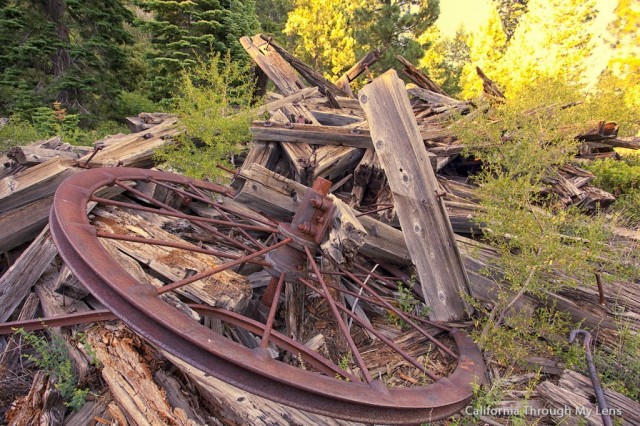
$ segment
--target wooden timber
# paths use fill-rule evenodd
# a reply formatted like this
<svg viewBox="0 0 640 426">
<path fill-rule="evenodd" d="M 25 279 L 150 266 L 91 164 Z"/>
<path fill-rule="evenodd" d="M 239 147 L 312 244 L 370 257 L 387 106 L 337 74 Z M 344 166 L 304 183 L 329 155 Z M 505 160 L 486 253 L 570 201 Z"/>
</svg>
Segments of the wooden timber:
<svg viewBox="0 0 640 426">
<path fill-rule="evenodd" d="M 274 123 L 270 126 L 264 126 L 264 122 L 252 122 L 251 130 L 254 140 L 264 141 L 291 142 L 325 145 L 340 145 L 361 148 L 368 148 L 372 147 L 371 138 L 368 131 L 343 128 L 332 126 L 318 126 L 303 124 L 287 124 L 283 125 Z"/>
<path fill-rule="evenodd" d="M 181 360 L 165 352 L 165 356 L 186 375 L 195 382 L 206 407 L 211 411 L 215 413 L 217 418 L 227 425 L 249 425 L 256 426 L 289 425 L 353 426 L 361 424 L 334 419 L 323 416 L 306 412 L 290 407 L 281 405 L 277 403 L 241 390 L 197 369 Z"/>
<path fill-rule="evenodd" d="M 568 408 L 572 414 L 558 416 L 554 420 L 563 425 L 576 426 L 580 425 L 599 426 L 603 424 L 602 419 L 597 409 L 593 387 L 589 378 L 571 370 L 565 370 L 562 375 L 557 385 L 547 380 L 538 385 L 537 392 L 547 403 L 551 407 L 561 413 Z M 608 407 L 611 412 L 620 412 L 621 416 L 611 416 L 615 424 L 630 426 L 640 426 L 640 403 L 612 390 L 606 389 L 604 391 Z"/>
<path fill-rule="evenodd" d="M 436 93 L 446 96 L 449 96 L 443 89 L 432 80 L 422 71 L 416 67 L 402 56 L 398 55 L 396 58 L 399 62 L 403 64 L 404 68 L 402 72 L 418 86 Z"/>
<path fill-rule="evenodd" d="M 431 320 L 452 321 L 464 319 L 469 308 L 460 295 L 469 292 L 469 286 L 460 254 L 457 249 L 454 236 L 443 201 L 438 195 L 438 184 L 414 117 L 404 85 L 394 71 L 389 71 L 362 89 L 359 94 L 361 104 L 367 116 L 376 152 L 385 172 L 394 197 L 394 202 L 409 250 L 421 281 L 426 304 L 431 308 L 430 316 Z"/>
<path fill-rule="evenodd" d="M 333 83 L 324 78 L 324 76 L 291 54 L 278 44 L 270 37 L 263 35 L 259 35 L 263 40 L 268 43 L 269 47 L 272 48 L 279 53 L 281 57 L 285 60 L 306 80 L 313 86 L 317 86 L 321 93 L 327 96 L 348 96 L 348 94 Z"/>
<path fill-rule="evenodd" d="M 191 426 L 200 424 L 189 418 L 183 409 L 172 407 L 168 400 L 165 391 L 155 381 L 149 365 L 144 359 L 154 360 L 145 349 L 145 344 L 135 335 L 122 326 L 115 330 L 111 330 L 104 327 L 96 327 L 86 331 L 86 338 L 93 348 L 97 359 L 102 367 L 101 374 L 108 386 L 111 394 L 118 405 L 133 425 L 144 426 L 161 426 L 169 424 L 179 426 Z"/>
<path fill-rule="evenodd" d="M 293 95 L 306 87 L 293 68 L 287 63 L 282 58 L 271 46 L 258 35 L 258 36 L 240 38 L 240 43 L 250 56 L 281 92 L 286 96 Z"/>
<path fill-rule="evenodd" d="M 77 159 L 86 154 L 86 152 L 81 153 L 75 152 L 50 149 L 28 146 L 17 146 L 10 148 L 8 156 L 20 164 L 30 166 L 41 163 L 56 158 L 60 158 Z"/>
<path fill-rule="evenodd" d="M 0 277 L 0 322 L 7 321 L 10 316 L 22 301 L 29 293 L 31 288 L 38 279 L 47 269 L 57 253 L 57 250 L 53 243 L 47 226 L 2 277 Z"/>
<path fill-rule="evenodd" d="M 32 202 L 23 206 L 17 208 L 0 214 L 0 252 L 6 252 L 18 246 L 23 243 L 33 239 L 44 227 L 48 223 L 48 219 L 53 197 L 49 196 Z"/>
<path fill-rule="evenodd" d="M 346 92 L 348 92 L 350 97 L 354 97 L 349 83 L 354 80 L 372 65 L 380 59 L 381 53 L 379 49 L 375 49 L 367 54 L 362 58 L 340 77 L 336 83 L 337 86 Z"/>
</svg>

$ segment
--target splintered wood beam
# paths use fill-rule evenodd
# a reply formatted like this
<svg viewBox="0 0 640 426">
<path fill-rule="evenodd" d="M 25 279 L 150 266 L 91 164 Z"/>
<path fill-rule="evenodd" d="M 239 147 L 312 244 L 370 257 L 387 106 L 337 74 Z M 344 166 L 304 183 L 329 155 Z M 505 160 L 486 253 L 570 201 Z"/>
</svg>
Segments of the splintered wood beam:
<svg viewBox="0 0 640 426">
<path fill-rule="evenodd" d="M 48 225 L 0 279 L 0 322 L 7 321 L 13 312 L 29 293 L 32 286 L 42 275 L 49 266 L 58 252 L 52 240 Z"/>
<path fill-rule="evenodd" d="M 349 83 L 354 80 L 360 75 L 369 67 L 379 60 L 381 53 L 379 49 L 376 49 L 368 53 L 355 64 L 346 72 L 340 78 L 336 83 L 336 85 L 346 90 L 350 91 Z"/>
<path fill-rule="evenodd" d="M 294 94 L 306 87 L 293 68 L 265 41 L 261 39 L 259 35 L 251 37 L 244 37 L 240 38 L 240 43 L 254 61 L 280 91 L 283 95 L 289 96 Z"/>
<path fill-rule="evenodd" d="M 442 95 L 449 96 L 439 85 L 429 78 L 426 74 L 411 63 L 399 54 L 396 58 L 405 68 L 401 71 L 417 85 L 423 88 Z"/>
<path fill-rule="evenodd" d="M 360 91 L 359 98 L 368 120 L 375 150 L 387 176 L 400 222 L 411 257 L 419 275 L 426 303 L 431 308 L 430 319 L 440 321 L 455 321 L 464 319 L 469 308 L 460 294 L 469 294 L 468 281 L 443 200 L 439 195 L 439 187 L 413 113 L 405 87 L 395 71 L 391 70 L 376 79 Z"/>
<path fill-rule="evenodd" d="M 285 60 L 307 81 L 314 86 L 317 86 L 322 93 L 328 96 L 329 93 L 334 96 L 348 96 L 348 94 L 333 83 L 329 81 L 321 74 L 297 58 L 275 42 L 270 36 L 260 35 L 263 40 L 279 53 L 281 57 Z"/>
</svg>

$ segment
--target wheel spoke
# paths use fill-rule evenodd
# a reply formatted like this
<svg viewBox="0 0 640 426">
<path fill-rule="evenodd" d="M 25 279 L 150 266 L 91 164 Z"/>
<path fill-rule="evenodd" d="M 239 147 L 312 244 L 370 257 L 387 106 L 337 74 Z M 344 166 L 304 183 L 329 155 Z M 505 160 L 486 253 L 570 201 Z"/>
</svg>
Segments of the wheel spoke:
<svg viewBox="0 0 640 426">
<path fill-rule="evenodd" d="M 195 275 L 158 288 L 157 293 L 158 295 L 166 293 L 187 285 L 225 270 L 265 254 L 292 241 L 291 237 L 284 240 L 274 245 L 231 261 L 220 265 L 214 268 L 211 268 Z"/>
<path fill-rule="evenodd" d="M 118 240 L 145 244 L 162 246 L 186 250 L 188 251 L 210 255 L 223 258 L 237 259 L 242 256 L 206 248 L 200 248 L 191 244 L 180 243 L 176 242 L 157 239 L 153 238 L 139 237 L 124 234 L 110 233 L 100 231 L 96 231 L 96 236 L 102 238 Z M 270 266 L 269 262 L 252 259 L 247 262 L 263 266 Z"/>
<path fill-rule="evenodd" d="M 361 370 L 366 382 L 370 384 L 373 380 L 368 369 L 365 364 L 358 349 L 353 340 L 349 331 L 340 314 L 332 297 L 331 297 L 327 286 L 319 271 L 319 269 L 308 247 L 305 246 L 304 249 L 310 264 L 319 280 L 331 309 L 341 331 L 346 339 L 352 354 L 356 361 L 356 363 Z"/>
<path fill-rule="evenodd" d="M 426 337 L 454 359 L 459 357 L 443 344 L 428 333 L 426 332 L 403 312 L 398 309 L 376 293 L 370 289 L 370 287 L 352 274 L 347 270 L 339 266 L 337 267 L 344 272 L 355 282 L 375 298 L 379 300 L 386 308 L 391 310 L 396 315 L 413 327 L 413 328 Z M 329 261 L 334 262 L 332 259 L 323 253 L 323 254 Z"/>
<path fill-rule="evenodd" d="M 264 349 L 268 346 L 269 340 L 270 335 L 278 305 L 280 295 L 282 291 L 283 284 L 285 280 L 286 274 L 282 272 L 277 282 L 275 293 L 272 299 L 268 316 L 260 345 L 260 347 Z"/>
<path fill-rule="evenodd" d="M 436 381 L 440 378 L 432 372 L 428 370 L 414 358 L 393 342 L 381 333 L 361 319 L 353 312 L 341 304 L 335 304 L 338 308 L 361 326 L 374 335 L 400 355 L 400 356 L 420 370 L 420 371 L 429 376 L 432 380 Z M 318 294 L 326 298 L 331 297 L 330 295 L 325 294 L 318 289 L 314 287 L 311 283 L 304 279 L 299 279 L 299 281 Z"/>
</svg>

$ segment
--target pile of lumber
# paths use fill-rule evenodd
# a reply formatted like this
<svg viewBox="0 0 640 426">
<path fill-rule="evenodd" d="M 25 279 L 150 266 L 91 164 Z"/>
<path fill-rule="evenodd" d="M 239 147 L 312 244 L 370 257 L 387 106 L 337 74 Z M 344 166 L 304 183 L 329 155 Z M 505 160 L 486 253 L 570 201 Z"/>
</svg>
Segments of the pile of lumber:
<svg viewBox="0 0 640 426">
<path fill-rule="evenodd" d="M 480 208 L 473 187 L 463 176 L 479 162 L 460 156 L 464 148 L 450 129 L 451 118 L 475 113 L 474 105 L 453 99 L 406 59 L 398 58 L 412 84 L 405 87 L 390 73 L 362 90 L 367 98 L 355 99 L 350 84 L 381 56 L 374 50 L 333 83 L 265 36 L 242 37 L 241 43 L 253 59 L 262 82 L 272 81 L 277 91 L 266 93 L 267 102 L 256 110 L 256 119 L 251 126 L 253 141 L 234 174 L 235 198 L 223 197 L 226 204 L 249 215 L 252 211 L 278 221 L 290 221 L 305 191 L 318 176 L 333 181 L 330 193 L 343 202 L 341 235 L 330 242 L 334 257 L 358 258 L 363 264 L 377 263 L 392 275 L 401 276 L 419 298 L 434 300 L 424 276 L 447 272 L 461 288 L 449 288 L 457 296 L 463 290 L 485 304 L 494 304 L 502 272 L 495 269 L 496 250 L 468 237 L 482 232 L 473 218 Z M 0 390 L 13 386 L 14 392 L 0 391 L 0 406 L 5 405 L 7 424 L 151 424 L 310 424 L 343 425 L 352 424 L 285 407 L 234 388 L 155 348 L 117 321 L 82 326 L 83 340 L 70 328 L 48 329 L 49 333 L 65 341 L 81 386 L 89 386 L 95 394 L 78 412 L 67 411 L 50 377 L 40 372 L 16 387 L 18 374 L 30 374 L 34 367 L 21 361 L 21 345 L 17 337 L 0 338 Z M 127 120 L 134 133 L 106 138 L 92 147 L 70 147 L 55 139 L 12 149 L 0 163 L 0 321 L 35 318 L 102 309 L 101 304 L 87 291 L 59 257 L 48 230 L 48 215 L 55 189 L 66 178 L 88 167 L 154 167 L 153 153 L 179 133 L 176 117 L 162 114 L 144 114 Z M 594 284 L 584 283 L 542 299 L 524 293 L 512 309 L 531 313 L 540 306 L 554 306 L 596 333 L 597 342 L 614 345 L 619 336 L 620 316 L 636 319 L 640 316 L 640 287 L 612 281 L 604 289 L 604 306 Z M 160 285 L 165 280 L 175 280 L 206 266 L 201 256 L 177 256 L 168 249 L 112 240 L 106 247 L 136 278 Z M 217 244 L 216 239 L 173 219 L 160 219 L 137 212 L 115 215 L 105 206 L 91 211 L 97 226 L 125 230 L 186 243 Z M 262 270 L 251 265 L 231 272 L 223 291 L 204 280 L 182 292 L 179 297 L 240 311 L 268 280 Z M 592 209 L 614 201 L 613 196 L 591 185 L 593 174 L 568 164 L 549 173 L 546 192 L 557 194 L 560 203 Z M 580 156 L 592 159 L 612 154 L 611 146 L 635 147 L 638 141 L 618 139 L 616 126 L 605 123 L 575 136 L 584 143 Z M 555 381 L 538 389 L 533 404 L 554 404 L 565 391 L 566 373 L 551 360 L 530 358 L 530 363 Z M 443 241 L 440 257 L 450 263 L 445 266 L 429 264 L 426 254 L 434 241 Z M 197 202 L 184 208 L 192 215 L 207 217 L 212 212 Z M 112 191 L 100 196 L 144 204 L 142 199 Z M 149 185 L 136 189 L 149 196 L 167 201 L 156 187 Z M 639 404 L 624 400 L 623 409 L 640 412 Z M 296 331 L 305 336 L 305 319 L 300 319 Z M 606 307 L 615 304 L 627 307 L 622 314 Z M 412 142 L 406 149 L 397 149 L 396 143 Z M 417 284 L 409 278 L 417 274 L 420 279 Z M 393 289 L 380 289 L 392 296 Z M 442 299 L 460 299 L 446 294 Z"/>
</svg>

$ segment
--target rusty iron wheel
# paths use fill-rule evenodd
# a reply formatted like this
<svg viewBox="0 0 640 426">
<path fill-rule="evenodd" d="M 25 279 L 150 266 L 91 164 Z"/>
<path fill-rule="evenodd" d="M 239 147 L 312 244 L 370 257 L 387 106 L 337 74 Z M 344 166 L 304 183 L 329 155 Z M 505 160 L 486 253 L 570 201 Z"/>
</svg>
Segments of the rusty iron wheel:
<svg viewBox="0 0 640 426">
<path fill-rule="evenodd" d="M 61 255 L 77 277 L 95 297 L 131 328 L 154 344 L 209 374 L 244 390 L 283 404 L 333 417 L 370 423 L 401 424 L 433 421 L 451 416 L 462 409 L 473 395 L 473 384 L 483 382 L 484 366 L 480 351 L 467 334 L 402 311 L 373 288 L 375 283 L 389 280 L 359 265 L 346 269 L 336 265 L 333 271 L 360 292 L 327 283 L 317 260 L 321 255 L 316 241 L 327 229 L 311 229 L 308 219 L 313 216 L 316 224 L 325 220 L 317 218 L 329 211 L 326 182 L 308 193 L 307 205 L 300 208 L 291 224 L 279 224 L 266 218 L 260 223 L 221 209 L 221 220 L 189 215 L 180 210 L 150 198 L 146 198 L 146 206 L 101 198 L 95 192 L 110 186 L 117 186 L 140 198 L 149 197 L 135 189 L 131 182 L 153 182 L 175 192 L 181 199 L 183 208 L 194 200 L 208 203 L 215 209 L 225 208 L 210 195 L 229 193 L 229 188 L 164 172 L 127 168 L 90 169 L 69 178 L 57 190 L 50 218 L 51 233 Z M 134 209 L 188 220 L 201 229 L 215 233 L 220 241 L 249 253 L 243 256 L 230 256 L 220 265 L 158 288 L 137 280 L 109 254 L 100 242 L 102 238 L 125 239 L 130 237 L 102 232 L 96 229 L 87 213 L 90 203 L 110 205 L 115 209 Z M 262 321 L 255 320 L 255 314 L 245 314 L 207 306 L 195 306 L 196 310 L 233 327 L 239 327 L 257 337 L 258 346 L 250 348 L 210 329 L 163 301 L 160 295 L 190 284 L 195 281 L 249 261 L 266 266 L 273 277 L 263 297 L 266 307 Z M 277 331 L 274 321 L 285 284 L 305 287 L 307 291 L 323 298 L 350 352 L 354 367 L 349 369 Z M 444 377 L 426 368 L 415 353 L 411 355 L 399 344 L 385 337 L 384 331 L 353 314 L 351 306 L 331 294 L 345 293 L 358 299 L 361 307 L 374 307 L 400 317 L 407 328 L 418 333 L 450 363 L 452 372 Z M 374 377 L 368 369 L 353 336 L 357 332 L 374 336 L 385 351 L 390 351 L 408 367 L 421 372 L 425 380 L 421 383 L 405 386 L 387 386 L 381 375 Z M 137 239 L 139 243 L 180 246 L 173 243 L 151 239 Z M 236 230 L 236 237 L 231 237 L 216 228 Z M 267 348 L 274 344 L 279 355 L 274 358 Z M 292 365 L 291 358 L 301 359 L 302 367 Z M 204 253 L 221 254 L 209 249 L 192 249 Z"/>
</svg>

